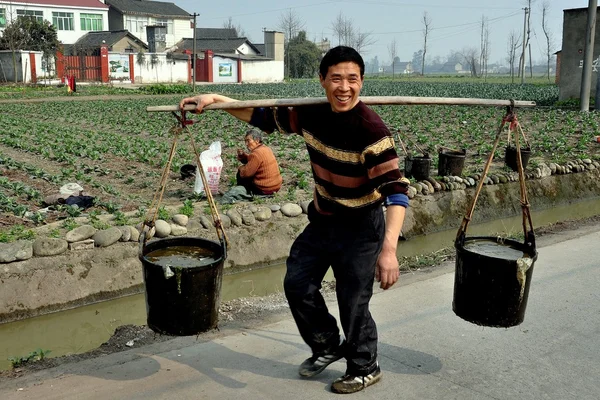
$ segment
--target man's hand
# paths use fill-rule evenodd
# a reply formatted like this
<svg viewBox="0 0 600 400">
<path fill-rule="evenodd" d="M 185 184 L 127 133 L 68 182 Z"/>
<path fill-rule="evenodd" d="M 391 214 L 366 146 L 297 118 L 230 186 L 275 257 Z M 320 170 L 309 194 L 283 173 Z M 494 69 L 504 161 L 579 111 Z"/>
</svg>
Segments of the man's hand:
<svg viewBox="0 0 600 400">
<path fill-rule="evenodd" d="M 391 287 L 398 281 L 399 277 L 399 266 L 397 258 L 396 253 L 391 251 L 387 251 L 384 249 L 380 254 L 377 262 L 376 273 L 375 277 L 377 282 L 380 282 L 380 287 L 385 290 L 389 289 Z"/>
<path fill-rule="evenodd" d="M 204 107 L 208 105 L 212 104 L 216 102 L 214 94 L 205 94 L 203 95 L 195 96 L 182 99 L 179 105 L 180 109 L 183 110 L 184 106 L 188 104 L 196 104 L 196 107 L 193 113 L 198 113 L 198 114 L 202 113 Z"/>
</svg>

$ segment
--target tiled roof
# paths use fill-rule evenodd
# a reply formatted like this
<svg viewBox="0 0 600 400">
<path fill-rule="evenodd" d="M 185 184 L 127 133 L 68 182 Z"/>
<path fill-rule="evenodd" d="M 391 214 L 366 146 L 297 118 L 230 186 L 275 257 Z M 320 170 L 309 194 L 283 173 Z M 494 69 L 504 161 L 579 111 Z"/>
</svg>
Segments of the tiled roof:
<svg viewBox="0 0 600 400">
<path fill-rule="evenodd" d="M 37 5 L 50 6 L 77 7 L 95 8 L 104 9 L 108 9 L 109 7 L 98 0 L 12 0 L 8 1 L 3 1 L 4 3 L 8 2 L 14 4 L 25 4 L 28 6 L 33 6 Z"/>
<path fill-rule="evenodd" d="M 190 14 L 173 3 L 142 0 L 106 0 L 106 4 L 107 4 L 124 14 L 128 14 L 147 15 L 163 17 L 191 17 Z"/>
<path fill-rule="evenodd" d="M 233 38 L 229 39 L 196 39 L 196 49 L 198 52 L 208 50 L 212 50 L 213 52 L 228 53 L 235 53 L 238 48 L 245 43 L 246 43 L 256 51 L 258 52 L 257 48 L 245 38 Z M 185 38 L 180 41 L 177 45 L 179 50 L 193 50 L 193 39 Z"/>
<path fill-rule="evenodd" d="M 126 36 L 141 46 L 147 48 L 147 46 L 138 38 L 126 30 L 121 30 L 117 31 L 101 31 L 89 32 L 77 40 L 73 46 L 81 48 L 91 48 L 100 47 L 104 43 L 110 47 Z"/>
<path fill-rule="evenodd" d="M 197 39 L 221 39 L 236 38 L 238 37 L 235 29 L 223 28 L 196 28 L 196 35 Z"/>
</svg>

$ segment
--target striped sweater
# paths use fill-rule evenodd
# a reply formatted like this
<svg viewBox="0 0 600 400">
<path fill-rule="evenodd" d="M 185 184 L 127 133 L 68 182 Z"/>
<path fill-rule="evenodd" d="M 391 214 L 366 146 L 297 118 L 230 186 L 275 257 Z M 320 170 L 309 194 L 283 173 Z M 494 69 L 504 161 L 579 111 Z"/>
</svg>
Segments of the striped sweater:
<svg viewBox="0 0 600 400">
<path fill-rule="evenodd" d="M 282 183 L 282 177 L 280 173 L 278 164 L 272 150 L 264 144 L 260 144 L 249 153 L 247 157 L 247 163 L 239 168 L 240 177 L 247 179 L 252 178 L 255 186 L 264 193 L 273 193 L 280 190 Z"/>
<path fill-rule="evenodd" d="M 391 134 L 379 116 L 360 101 L 352 110 L 342 113 L 334 113 L 329 104 L 291 108 L 282 107 L 271 109 L 258 108 L 254 110 L 250 123 L 264 131 L 296 132 L 303 136 L 308 150 L 315 183 L 314 199 L 317 210 L 324 214 L 339 214 L 362 210 L 381 205 L 386 196 L 397 193 L 406 193 L 409 181 L 403 177 L 398 167 L 398 158 Z"/>
</svg>

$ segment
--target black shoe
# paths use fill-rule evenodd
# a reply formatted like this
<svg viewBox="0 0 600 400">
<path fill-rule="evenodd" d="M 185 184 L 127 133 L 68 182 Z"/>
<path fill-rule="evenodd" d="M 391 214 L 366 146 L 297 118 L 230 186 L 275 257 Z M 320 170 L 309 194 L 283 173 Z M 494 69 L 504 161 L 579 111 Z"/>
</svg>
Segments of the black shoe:
<svg viewBox="0 0 600 400">
<path fill-rule="evenodd" d="M 380 381 L 382 377 L 382 373 L 379 366 L 377 365 L 376 369 L 371 373 L 365 376 L 359 376 L 345 375 L 337 379 L 333 382 L 331 386 L 331 390 L 335 393 L 348 394 L 357 392 Z"/>
<path fill-rule="evenodd" d="M 311 377 L 316 375 L 323 371 L 327 366 L 336 361 L 344 357 L 343 351 L 345 343 L 344 341 L 333 350 L 327 351 L 325 353 L 315 354 L 311 357 L 307 359 L 301 364 L 299 368 L 299 372 L 300 376 L 305 377 Z"/>
</svg>

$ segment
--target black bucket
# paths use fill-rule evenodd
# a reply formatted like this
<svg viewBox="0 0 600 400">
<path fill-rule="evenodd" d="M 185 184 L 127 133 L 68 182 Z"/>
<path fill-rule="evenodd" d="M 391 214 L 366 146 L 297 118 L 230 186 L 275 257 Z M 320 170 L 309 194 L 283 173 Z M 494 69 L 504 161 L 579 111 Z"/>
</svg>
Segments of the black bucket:
<svg viewBox="0 0 600 400">
<path fill-rule="evenodd" d="M 194 335 L 215 328 L 218 322 L 218 312 L 222 280 L 224 259 L 224 248 L 218 243 L 200 238 L 179 237 L 157 240 L 149 243 L 144 247 L 140 258 L 143 268 L 143 273 L 146 290 L 147 320 L 148 325 L 153 331 L 163 334 L 183 336 L 188 335 Z M 153 251 L 180 247 L 199 248 L 205 251 L 210 263 L 196 267 L 184 267 L 170 266 L 169 270 L 149 260 L 146 256 Z"/>
<path fill-rule="evenodd" d="M 505 152 L 505 164 L 509 167 L 514 171 L 518 171 L 517 156 L 517 149 L 511 146 L 507 146 Z M 531 152 L 530 146 L 525 148 L 520 148 L 522 165 L 524 170 L 526 168 L 530 158 Z"/>
<path fill-rule="evenodd" d="M 405 159 L 405 176 L 408 178 L 412 177 L 417 180 L 422 180 L 426 179 L 430 176 L 431 160 L 428 154 L 421 157 L 413 157 L 409 155 Z"/>
<path fill-rule="evenodd" d="M 512 327 L 523 322 L 531 283 L 534 264 L 537 259 L 537 252 L 534 248 L 513 240 L 490 237 L 472 237 L 457 240 L 455 244 L 457 253 L 455 275 L 453 305 L 453 310 L 460 318 L 478 325 L 494 327 Z"/>
<path fill-rule="evenodd" d="M 464 148 L 461 152 L 450 150 L 444 149 L 440 149 L 438 156 L 438 176 L 461 176 L 464 166 L 466 155 L 466 151 Z"/>
</svg>

